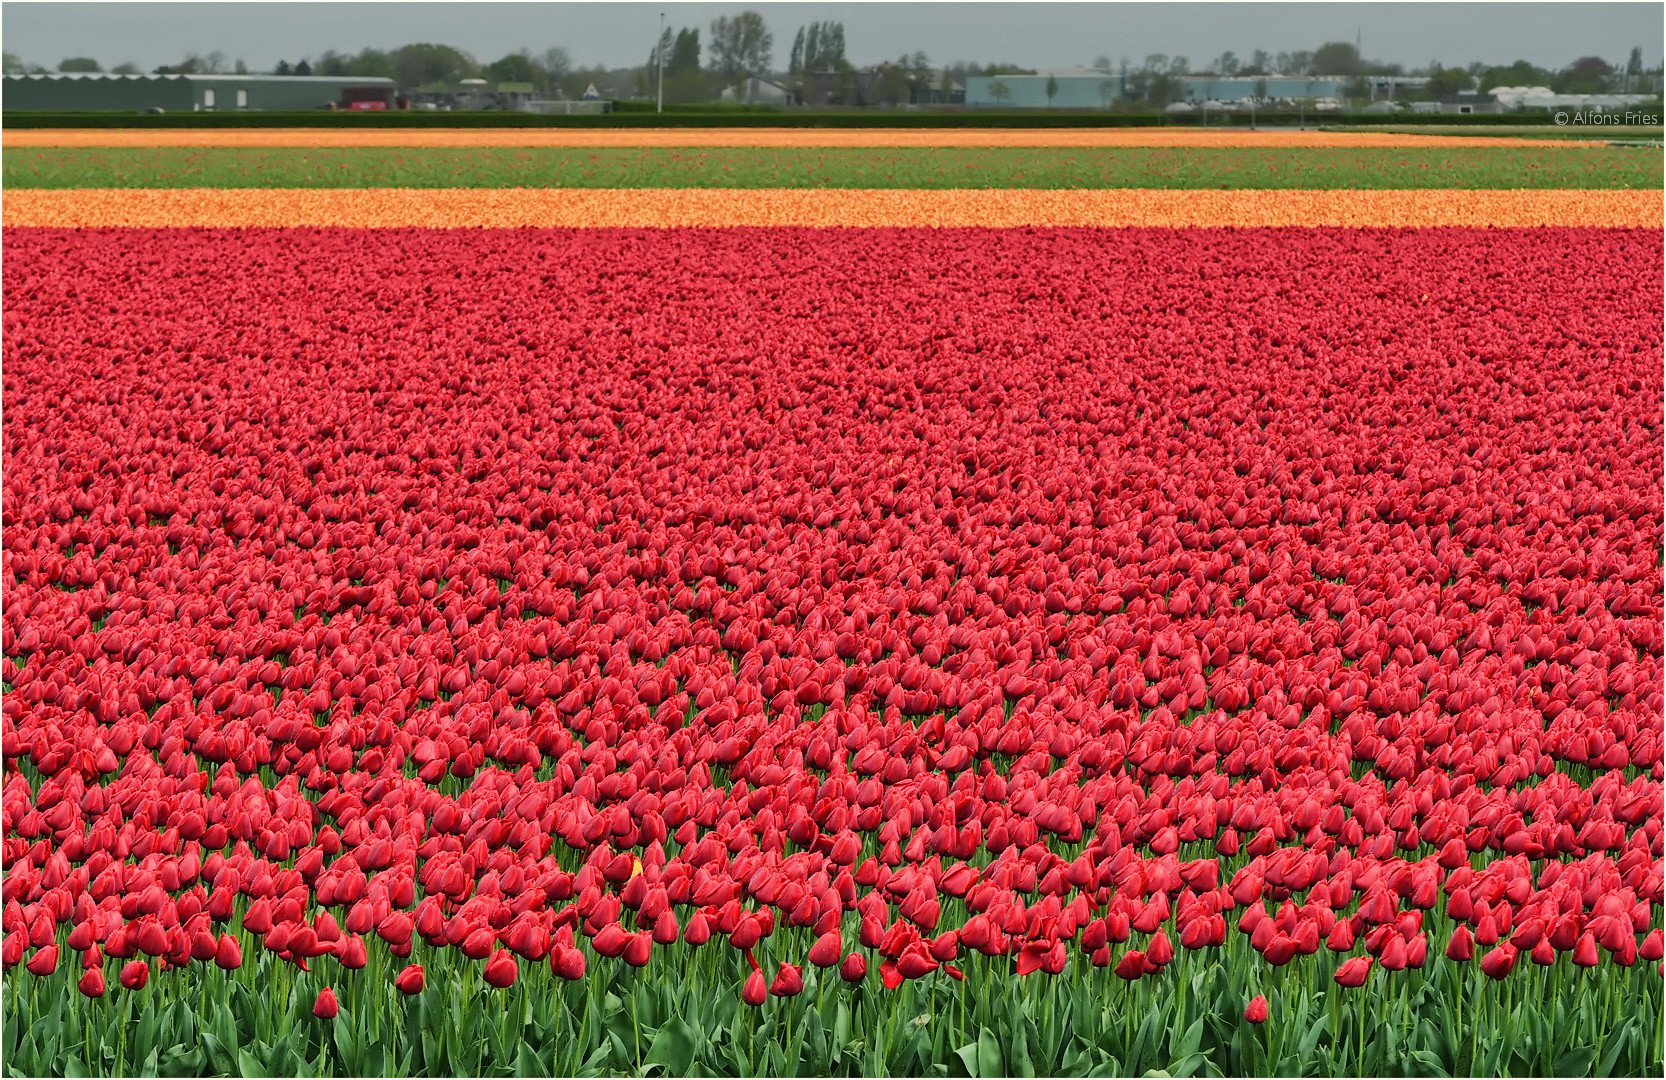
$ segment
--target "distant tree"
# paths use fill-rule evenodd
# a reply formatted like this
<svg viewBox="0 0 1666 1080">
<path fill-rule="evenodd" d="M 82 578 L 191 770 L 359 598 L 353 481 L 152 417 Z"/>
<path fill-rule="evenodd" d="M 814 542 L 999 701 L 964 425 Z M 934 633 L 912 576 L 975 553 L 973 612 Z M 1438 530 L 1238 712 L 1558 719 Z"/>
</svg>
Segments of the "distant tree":
<svg viewBox="0 0 1666 1080">
<path fill-rule="evenodd" d="M 1109 57 L 1105 55 L 1101 55 L 1096 58 L 1091 66 L 1095 71 L 1108 72 L 1112 70 L 1112 63 Z"/>
<path fill-rule="evenodd" d="M 88 57 L 74 57 L 61 60 L 57 69 L 59 73 L 94 73 L 101 72 L 102 68 L 96 59 Z"/>
<path fill-rule="evenodd" d="M 1168 73 L 1173 76 L 1183 76 L 1189 73 L 1190 68 L 1188 58 L 1181 56 L 1176 56 L 1171 59 L 1169 64 Z"/>
<path fill-rule="evenodd" d="M 845 37 L 842 21 L 810 22 L 796 33 L 789 57 L 788 74 L 803 75 L 819 72 L 842 72 L 849 66 L 845 56 Z"/>
<path fill-rule="evenodd" d="M 701 47 L 698 28 L 682 28 L 671 40 L 665 54 L 665 100 L 670 103 L 683 104 L 709 100 L 711 96 L 710 82 L 700 66 Z"/>
<path fill-rule="evenodd" d="M 1363 73 L 1363 67 L 1357 45 L 1345 42 L 1331 42 L 1323 45 L 1312 54 L 1311 66 L 1313 73 L 1322 76 L 1353 76 Z"/>
<path fill-rule="evenodd" d="M 140 68 L 134 62 L 123 62 L 112 67 L 109 71 L 113 74 L 124 75 L 137 75 L 142 73 Z"/>
<path fill-rule="evenodd" d="M 656 45 L 649 50 L 646 66 L 649 79 L 654 78 L 659 67 L 663 64 L 668 65 L 671 51 L 674 43 L 674 32 L 672 28 L 666 27 L 662 31 Z"/>
<path fill-rule="evenodd" d="M 897 106 L 908 102 L 910 97 L 908 71 L 902 64 L 887 64 L 881 65 L 872 93 L 877 103 L 888 106 Z"/>
<path fill-rule="evenodd" d="M 1634 46 L 1631 51 L 1625 68 L 1626 80 L 1626 90 L 1629 92 L 1634 90 L 1643 71 L 1642 51 L 1640 46 Z"/>
<path fill-rule="evenodd" d="M 803 59 L 806 33 L 805 27 L 801 26 L 796 33 L 789 53 L 788 74 L 797 76 L 803 73 L 804 69 Z"/>
<path fill-rule="evenodd" d="M 398 84 L 407 87 L 417 87 L 432 83 L 451 83 L 479 75 L 479 64 L 472 55 L 450 46 L 427 43 L 415 43 L 402 46 L 391 53 L 391 60 Z"/>
<path fill-rule="evenodd" d="M 179 75 L 220 73 L 219 69 L 223 67 L 223 54 L 215 52 L 204 57 L 194 53 L 188 53 L 183 60 L 172 66 L 161 66 L 155 69 L 157 74 L 179 74 Z"/>
<path fill-rule="evenodd" d="M 1306 76 L 1314 74 L 1314 53 L 1304 50 L 1297 50 L 1288 54 L 1289 65 L 1287 73 Z"/>
<path fill-rule="evenodd" d="M 1045 85 L 1045 91 L 1049 107 L 1051 106 L 1059 88 L 1057 80 L 1054 76 L 1049 75 L 1047 83 Z"/>
<path fill-rule="evenodd" d="M 1164 72 L 1150 76 L 1144 88 L 1144 96 L 1151 107 L 1160 109 L 1181 99 L 1182 95 L 1182 85 L 1176 76 Z"/>
<path fill-rule="evenodd" d="M 1004 104 L 1011 96 L 1011 88 L 1003 79 L 996 79 L 990 84 L 989 91 L 991 96 L 999 103 Z"/>
<path fill-rule="evenodd" d="M 293 72 L 290 64 L 285 60 L 280 60 L 275 67 L 273 73 L 275 76 L 284 77 L 290 76 Z"/>
<path fill-rule="evenodd" d="M 667 74 L 680 74 L 688 72 L 699 72 L 701 48 L 698 28 L 684 28 L 678 32 L 667 60 Z"/>
<path fill-rule="evenodd" d="M 724 86 L 733 85 L 749 74 L 769 75 L 774 40 L 761 15 L 748 9 L 733 17 L 722 16 L 712 22 L 710 49 L 712 64 Z"/>
<path fill-rule="evenodd" d="M 1437 62 L 1430 65 L 1428 77 L 1429 81 L 1425 88 L 1425 95 L 1432 100 L 1441 100 L 1452 94 L 1470 90 L 1474 85 L 1474 79 L 1462 68 L 1443 68 Z"/>
<path fill-rule="evenodd" d="M 397 74 L 393 58 L 389 53 L 376 49 L 367 47 L 351 60 L 347 74 L 358 77 L 395 78 Z"/>
<path fill-rule="evenodd" d="M 1167 70 L 1169 59 L 1166 54 L 1154 53 L 1147 56 L 1144 62 L 1143 71 L 1149 73 L 1157 73 Z"/>
<path fill-rule="evenodd" d="M 1227 50 L 1214 62 L 1214 69 L 1221 77 L 1234 77 L 1238 72 L 1240 64 L 1234 52 Z"/>
<path fill-rule="evenodd" d="M 26 65 L 18 55 L 10 52 L 4 52 L 3 57 L 0 61 L 0 67 L 4 74 L 23 74 L 26 70 Z"/>
<path fill-rule="evenodd" d="M 1603 93 L 1610 89 L 1614 68 L 1599 57 L 1589 56 L 1578 59 L 1553 78 L 1553 89 L 1563 93 Z"/>
<path fill-rule="evenodd" d="M 1253 92 L 1256 99 L 1266 99 L 1268 94 L 1268 85 L 1265 78 L 1257 78 L 1255 83 Z"/>
<path fill-rule="evenodd" d="M 312 67 L 306 59 L 302 59 L 295 66 L 293 73 L 296 77 L 310 77 L 313 73 Z"/>
<path fill-rule="evenodd" d="M 564 47 L 554 46 L 544 50 L 538 59 L 540 64 L 547 74 L 552 84 L 567 77 L 573 68 L 571 57 L 568 51 Z"/>
<path fill-rule="evenodd" d="M 1501 66 L 1484 69 L 1478 80 L 1478 88 L 1483 92 L 1502 86 L 1525 86 L 1548 85 L 1551 79 L 1550 73 L 1524 60 L 1519 60 L 1506 67 Z"/>
<path fill-rule="evenodd" d="M 547 82 L 547 76 L 543 70 L 525 49 L 507 55 L 485 67 L 482 72 L 483 76 L 493 82 L 500 83 L 505 82 L 537 84 Z"/>
<path fill-rule="evenodd" d="M 248 68 L 245 62 L 242 58 L 238 58 L 235 62 L 233 72 L 234 74 L 245 75 L 249 73 Z"/>
<path fill-rule="evenodd" d="M 1241 74 L 1250 75 L 1269 75 L 1269 66 L 1271 62 L 1268 52 L 1263 49 L 1255 49 L 1248 66 Z"/>
</svg>

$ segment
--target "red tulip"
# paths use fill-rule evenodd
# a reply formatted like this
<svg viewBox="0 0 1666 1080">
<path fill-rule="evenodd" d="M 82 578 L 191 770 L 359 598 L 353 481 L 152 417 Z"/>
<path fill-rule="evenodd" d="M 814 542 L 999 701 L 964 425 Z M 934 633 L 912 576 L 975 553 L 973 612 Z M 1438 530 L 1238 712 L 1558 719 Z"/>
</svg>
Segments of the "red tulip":
<svg viewBox="0 0 1666 1080">
<path fill-rule="evenodd" d="M 1263 1024 L 1268 1020 L 1269 1008 L 1266 998 L 1260 994 L 1249 1001 L 1244 1011 L 1245 1020 L 1254 1024 Z"/>
<path fill-rule="evenodd" d="M 839 963 L 842 944 L 838 930 L 832 930 L 819 936 L 808 952 L 808 962 L 818 967 L 825 968 L 832 967 Z"/>
<path fill-rule="evenodd" d="M 1509 975 L 1516 961 L 1517 951 L 1514 946 L 1504 943 L 1493 949 L 1481 958 L 1480 963 L 1481 970 L 1488 976 L 1496 980 L 1501 980 Z"/>
<path fill-rule="evenodd" d="M 765 1000 L 767 993 L 766 982 L 761 972 L 754 971 L 748 975 L 742 990 L 742 999 L 745 1004 L 755 1007 L 761 1006 Z"/>
<path fill-rule="evenodd" d="M 412 964 L 404 968 L 395 979 L 395 986 L 403 995 L 413 995 L 423 991 L 425 984 L 425 974 L 422 966 L 418 964 Z"/>
<path fill-rule="evenodd" d="M 334 1019 L 339 1013 L 339 1004 L 332 988 L 326 986 L 319 993 L 312 1008 L 313 1015 L 321 1019 Z"/>
<path fill-rule="evenodd" d="M 550 955 L 550 963 L 553 972 L 565 980 L 574 981 L 584 976 L 586 968 L 586 958 L 581 950 L 567 945 L 557 945 Z"/>
<path fill-rule="evenodd" d="M 78 990 L 85 996 L 91 998 L 103 997 L 106 988 L 104 975 L 102 969 L 95 967 L 85 971 L 78 982 Z"/>
<path fill-rule="evenodd" d="M 27 970 L 34 976 L 47 976 L 53 974 L 56 970 L 58 965 L 59 951 L 56 944 L 43 946 L 32 956 L 26 965 Z"/>
<path fill-rule="evenodd" d="M 1334 980 L 1338 985 L 1349 988 L 1356 988 L 1363 985 L 1369 973 L 1373 958 L 1368 956 L 1352 957 L 1343 962 L 1335 972 Z"/>
<path fill-rule="evenodd" d="M 514 984 L 518 974 L 518 965 L 513 954 L 509 950 L 499 948 L 483 968 L 483 977 L 488 984 L 497 988 L 504 989 Z"/>
<path fill-rule="evenodd" d="M 783 963 L 769 988 L 769 992 L 774 996 L 790 997 L 795 996 L 804 989 L 801 967 Z"/>
<path fill-rule="evenodd" d="M 1142 952 L 1135 950 L 1128 950 L 1116 965 L 1114 969 L 1117 975 L 1127 981 L 1134 981 L 1141 977 L 1147 971 L 1146 957 Z"/>
<path fill-rule="evenodd" d="M 1473 956 L 1474 951 L 1473 942 L 1467 928 L 1460 923 L 1452 933 L 1445 951 L 1445 955 L 1448 959 L 1461 962 L 1470 960 Z"/>
<path fill-rule="evenodd" d="M 123 987 L 131 991 L 136 991 L 143 988 L 147 983 L 150 972 L 149 966 L 146 962 L 139 960 L 132 960 L 122 968 L 120 975 L 120 981 Z"/>
<path fill-rule="evenodd" d="M 1173 960 L 1175 955 L 1173 947 L 1164 931 L 1159 930 L 1154 936 L 1145 950 L 1145 958 L 1147 966 L 1154 969 L 1163 967 Z"/>
<path fill-rule="evenodd" d="M 242 957 L 240 943 L 228 933 L 222 933 L 218 943 L 214 959 L 217 966 L 224 970 L 238 969 L 242 963 Z"/>
<path fill-rule="evenodd" d="M 851 953 L 842 962 L 839 969 L 841 980 L 850 983 L 859 983 L 865 978 L 867 969 L 866 960 L 861 954 Z"/>
<path fill-rule="evenodd" d="M 355 934 L 347 937 L 339 943 L 338 960 L 346 968 L 352 970 L 361 969 L 366 966 L 368 959 L 366 948 L 363 940 L 359 935 Z"/>
</svg>

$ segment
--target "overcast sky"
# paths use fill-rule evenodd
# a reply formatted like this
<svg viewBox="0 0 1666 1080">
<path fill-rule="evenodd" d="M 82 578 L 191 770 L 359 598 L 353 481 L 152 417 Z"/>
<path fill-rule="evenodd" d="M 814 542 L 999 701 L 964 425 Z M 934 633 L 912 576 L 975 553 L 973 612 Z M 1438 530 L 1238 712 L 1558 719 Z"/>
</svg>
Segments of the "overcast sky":
<svg viewBox="0 0 1666 1080">
<path fill-rule="evenodd" d="M 652 48 L 659 11 L 671 26 L 698 26 L 705 37 L 712 18 L 750 8 L 761 12 L 774 36 L 777 61 L 782 68 L 796 28 L 811 20 L 840 19 L 846 27 L 847 56 L 860 66 L 922 49 L 936 64 L 955 60 L 1006 61 L 1034 67 L 1087 65 L 1100 55 L 1137 62 L 1150 52 L 1187 56 L 1196 68 L 1229 48 L 1243 58 L 1259 47 L 1273 53 L 1359 38 L 1366 57 L 1416 67 L 1435 59 L 1447 65 L 1525 60 L 1553 69 L 1588 54 L 1623 63 L 1633 45 L 1641 46 L 1647 66 L 1660 65 L 1666 24 L 1661 3 L 967 3 L 516 3 L 400 2 L 377 3 L 44 3 L 7 1 L 0 8 L 0 36 L 5 50 L 52 69 L 67 56 L 92 56 L 107 68 L 129 60 L 148 70 L 194 53 L 219 51 L 257 71 L 333 48 L 344 53 L 421 41 L 452 44 L 487 62 L 515 50 L 565 46 L 578 64 L 639 65 Z"/>
</svg>

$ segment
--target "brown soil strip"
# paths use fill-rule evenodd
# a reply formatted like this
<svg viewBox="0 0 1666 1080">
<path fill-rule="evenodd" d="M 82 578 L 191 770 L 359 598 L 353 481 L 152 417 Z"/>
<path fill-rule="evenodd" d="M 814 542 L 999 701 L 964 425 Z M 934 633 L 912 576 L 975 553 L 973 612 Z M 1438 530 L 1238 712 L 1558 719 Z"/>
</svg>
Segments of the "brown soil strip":
<svg viewBox="0 0 1666 1080">
<path fill-rule="evenodd" d="M 1297 148 L 1468 147 L 1591 145 L 1587 140 L 1551 140 L 1451 135 L 1414 135 L 1376 132 L 1258 131 L 1175 128 L 1020 129 L 657 128 L 643 129 L 511 128 L 504 129 L 388 128 L 307 128 L 229 129 L 17 129 L 0 132 L 0 147 L 225 147 L 236 148 L 385 147 L 396 148 L 678 147 L 885 148 L 923 147 L 1200 148 L 1223 147 Z"/>
</svg>

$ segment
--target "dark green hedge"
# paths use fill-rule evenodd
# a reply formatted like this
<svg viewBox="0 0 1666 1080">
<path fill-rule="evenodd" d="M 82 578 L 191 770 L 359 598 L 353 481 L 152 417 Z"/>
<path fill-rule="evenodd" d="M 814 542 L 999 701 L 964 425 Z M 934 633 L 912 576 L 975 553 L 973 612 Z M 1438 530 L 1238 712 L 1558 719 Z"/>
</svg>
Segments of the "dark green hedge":
<svg viewBox="0 0 1666 1080">
<path fill-rule="evenodd" d="M 1199 127 L 1204 119 L 1200 114 L 999 111 L 935 112 L 824 111 L 770 111 L 757 107 L 724 109 L 669 109 L 663 114 L 640 110 L 636 102 L 630 108 L 606 115 L 547 116 L 496 112 L 422 112 L 352 113 L 323 111 L 285 112 L 141 114 L 99 112 L 59 113 L 7 112 L 0 115 L 0 127 L 9 129 L 48 128 L 256 128 L 261 127 L 500 128 L 543 127 L 588 128 L 717 127 L 896 128 L 1086 128 L 1170 126 Z M 1426 115 L 1400 116 L 1306 113 L 1307 127 L 1381 124 L 1444 126 L 1553 125 L 1549 116 L 1517 115 Z M 1295 127 L 1300 119 L 1293 113 L 1258 113 L 1257 127 Z M 1223 113 L 1213 112 L 1208 126 L 1248 127 L 1248 115 L 1233 114 L 1231 123 L 1223 125 Z"/>
</svg>

